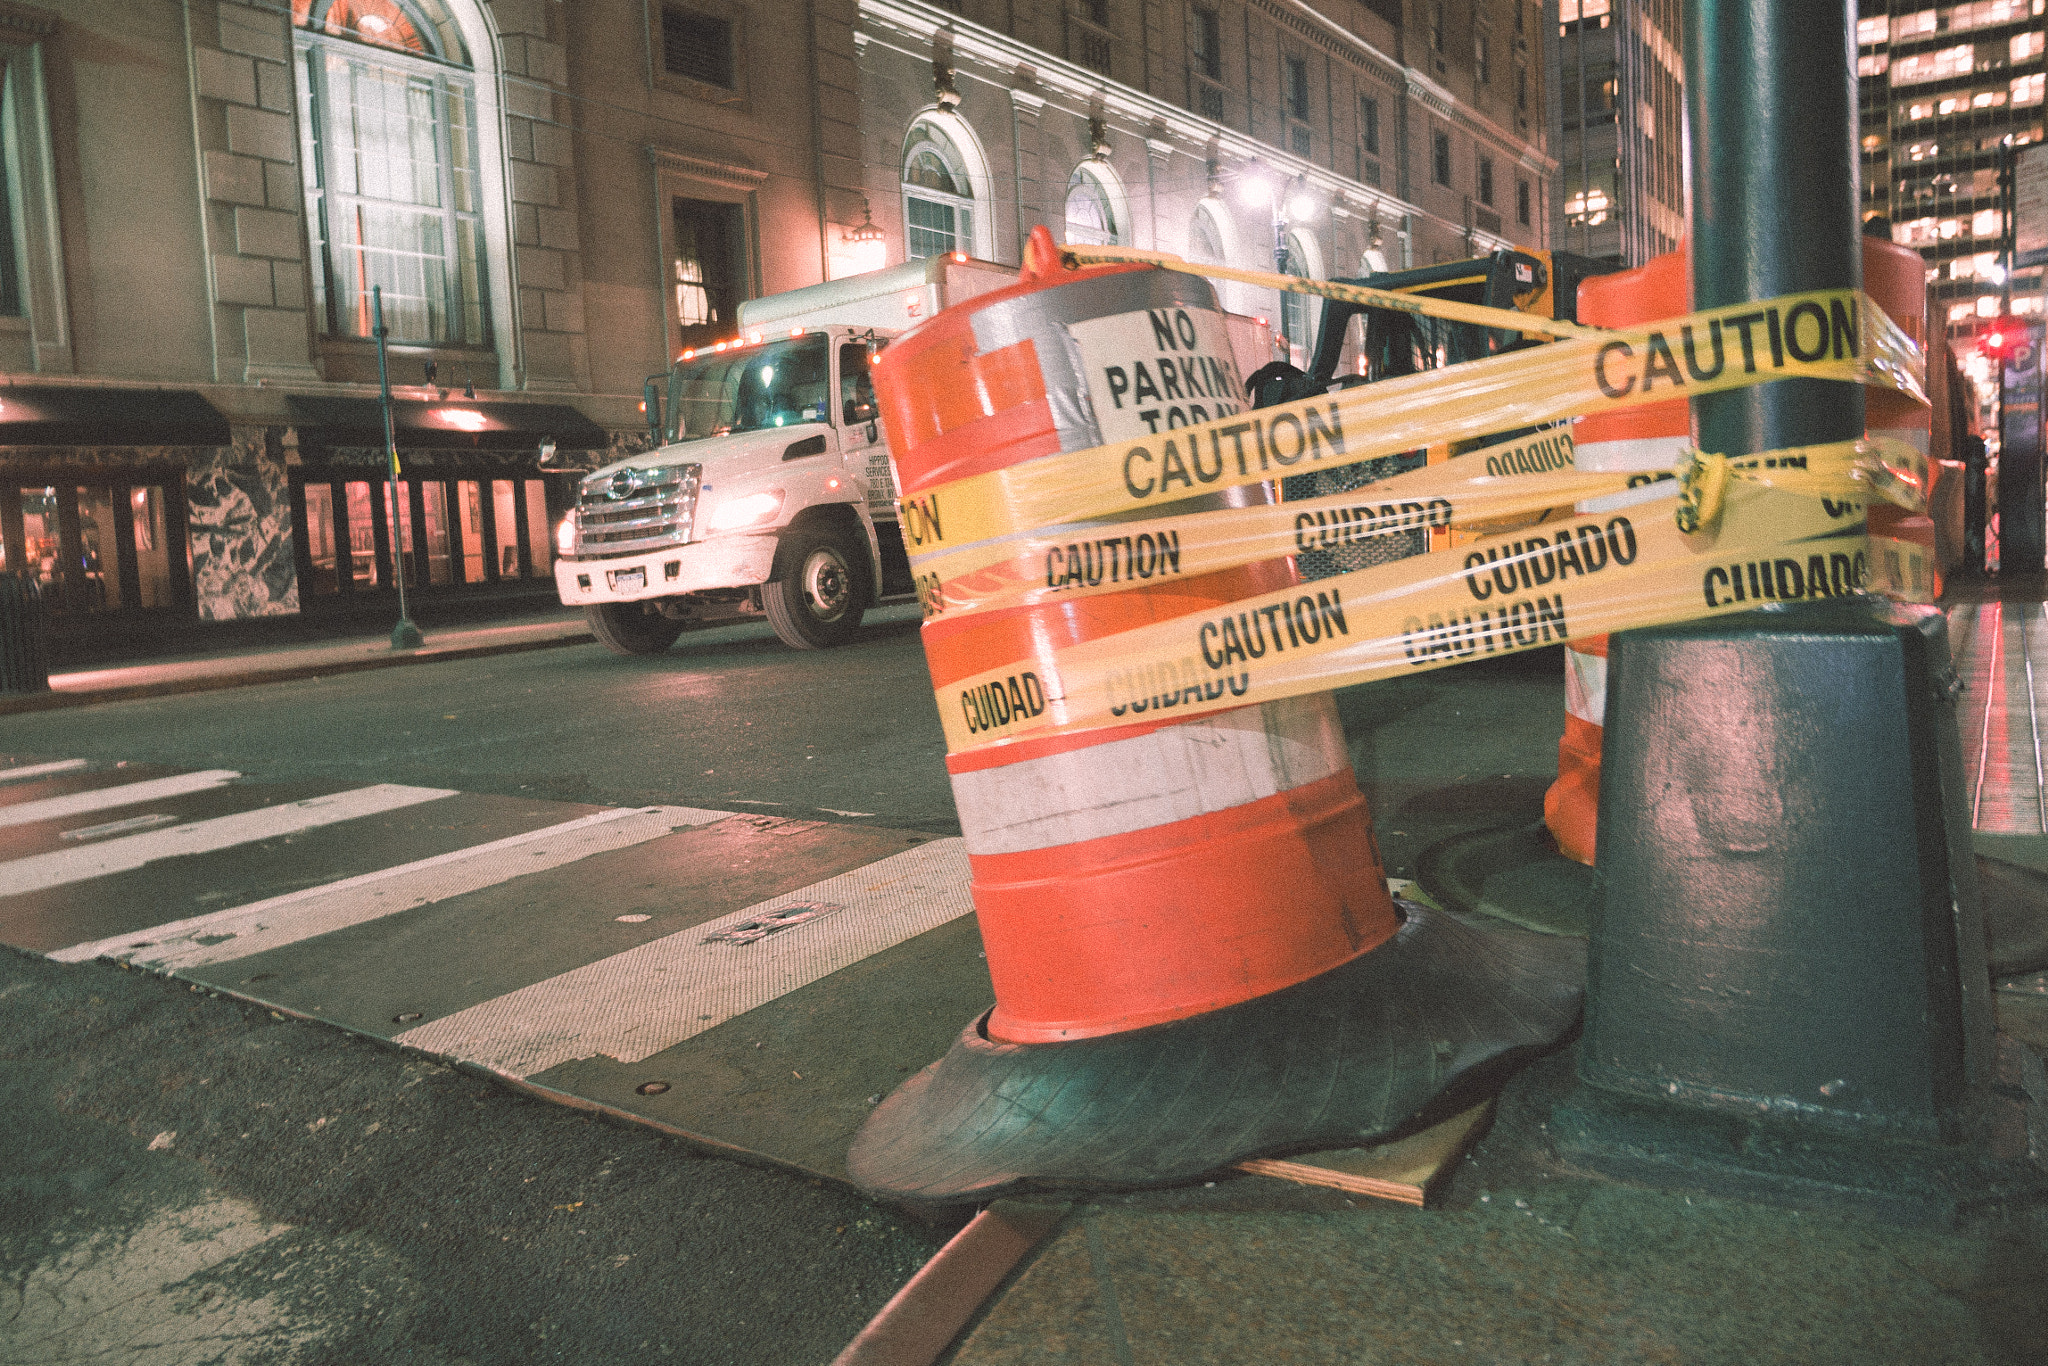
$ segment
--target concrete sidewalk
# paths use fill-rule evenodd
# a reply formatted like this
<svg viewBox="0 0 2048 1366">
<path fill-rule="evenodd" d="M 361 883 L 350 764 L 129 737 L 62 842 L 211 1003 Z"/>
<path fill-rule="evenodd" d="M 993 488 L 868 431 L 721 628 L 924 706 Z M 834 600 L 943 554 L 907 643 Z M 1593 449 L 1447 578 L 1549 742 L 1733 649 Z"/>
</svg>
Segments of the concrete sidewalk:
<svg viewBox="0 0 2048 1366">
<path fill-rule="evenodd" d="M 394 650 L 387 634 L 320 643 L 213 653 L 51 675 L 49 692 L 0 694 L 0 715 L 161 695 L 214 690 L 366 670 L 437 662 L 590 642 L 593 638 L 582 615 L 558 612 L 496 624 L 430 631 L 419 650 Z"/>
<path fill-rule="evenodd" d="M 1850 1209 L 1783 1207 L 1652 1189 L 1576 1171 L 1555 1159 L 1548 1137 L 1552 1108 L 1569 1089 L 1576 1049 L 1567 1049 L 1511 1083 L 1494 1127 L 1427 1210 L 1246 1176 L 1195 1189 L 1100 1198 L 1052 1209 L 999 1205 L 991 1212 L 1044 1234 L 943 1360 L 951 1366 L 1204 1366 L 1246 1363 L 1484 1363 L 1860 1366 L 2011 1366 L 2048 1361 L 2048 1230 L 2037 1212 L 1953 1230 L 1899 1226 Z M 847 1366 L 888 1357 L 843 1356 Z"/>
<path fill-rule="evenodd" d="M 1509 1081 L 1490 1127 L 1419 1208 L 1234 1172 L 1196 1188 L 996 1202 L 956 1237 L 839 1358 L 835 1366 L 1229 1366 L 1247 1362 L 1363 1365 L 1485 1363 L 1873 1366 L 2035 1366 L 2048 1361 L 2048 1207 L 1998 1208 L 1948 1227 L 1902 1224 L 1877 1205 L 1821 1196 L 1781 1204 L 1642 1185 L 1579 1168 L 1566 1156 L 1579 1045 L 1576 1038 Z M 1968 733 L 1967 778 L 1979 852 L 2030 868 L 2048 869 L 2048 799 L 2034 762 L 2041 710 L 2032 679 L 2048 665 L 2048 616 L 2037 593 L 2020 592 L 2001 604 L 1991 592 L 1950 607 L 1951 645 L 1964 686 L 1958 718 Z M 2048 1045 L 2048 973 L 2033 971 L 1998 979 L 1994 1006 L 2006 1036 L 2038 1050 Z M 1521 793 L 1474 820 L 1518 831 L 1541 819 L 1540 795 Z M 2042 1092 L 2037 1056 L 2030 1091 Z"/>
</svg>

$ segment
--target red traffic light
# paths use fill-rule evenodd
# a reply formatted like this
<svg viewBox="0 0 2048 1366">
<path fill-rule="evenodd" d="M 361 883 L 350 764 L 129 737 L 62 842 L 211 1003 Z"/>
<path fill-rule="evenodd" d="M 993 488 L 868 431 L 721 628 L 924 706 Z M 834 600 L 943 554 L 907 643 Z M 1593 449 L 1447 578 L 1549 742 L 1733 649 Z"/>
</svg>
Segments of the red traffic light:
<svg viewBox="0 0 2048 1366">
<path fill-rule="evenodd" d="M 1978 345 L 1982 354 L 1995 359 L 2009 359 L 2024 343 L 2027 336 L 2025 326 L 2017 317 L 2001 316 L 1993 321 L 1988 329 L 1980 335 Z"/>
</svg>

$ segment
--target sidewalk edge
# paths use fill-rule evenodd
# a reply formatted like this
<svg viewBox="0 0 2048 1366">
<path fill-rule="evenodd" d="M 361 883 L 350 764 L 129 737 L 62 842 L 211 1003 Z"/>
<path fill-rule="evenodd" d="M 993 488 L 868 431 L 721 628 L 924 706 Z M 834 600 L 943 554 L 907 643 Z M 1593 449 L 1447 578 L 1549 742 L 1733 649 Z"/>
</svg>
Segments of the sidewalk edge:
<svg viewBox="0 0 2048 1366">
<path fill-rule="evenodd" d="M 0 696 L 0 716 L 86 706 L 102 703 L 152 697 L 221 690 L 394 667 L 523 652 L 592 642 L 595 638 L 586 630 L 562 636 L 491 644 L 400 652 L 317 664 L 299 664 L 81 691 L 53 691 Z"/>
</svg>

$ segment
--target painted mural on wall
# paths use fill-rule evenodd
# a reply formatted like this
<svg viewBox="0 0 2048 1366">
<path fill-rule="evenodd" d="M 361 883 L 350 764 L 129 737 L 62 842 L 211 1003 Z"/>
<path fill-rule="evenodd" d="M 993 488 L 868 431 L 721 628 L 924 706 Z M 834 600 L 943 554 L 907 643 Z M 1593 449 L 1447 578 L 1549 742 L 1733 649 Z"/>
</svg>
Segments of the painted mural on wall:
<svg viewBox="0 0 2048 1366">
<path fill-rule="evenodd" d="M 191 451 L 187 465 L 188 529 L 196 607 L 201 620 L 219 621 L 295 613 L 300 610 L 292 536 L 290 492 L 283 457 L 266 431 L 237 432 L 233 446 Z"/>
</svg>

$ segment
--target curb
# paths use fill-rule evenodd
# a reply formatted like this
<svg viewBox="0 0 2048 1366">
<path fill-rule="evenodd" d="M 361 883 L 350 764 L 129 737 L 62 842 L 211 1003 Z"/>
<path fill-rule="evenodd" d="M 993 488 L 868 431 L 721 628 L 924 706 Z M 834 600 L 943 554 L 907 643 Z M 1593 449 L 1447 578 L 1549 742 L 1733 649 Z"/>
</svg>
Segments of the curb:
<svg viewBox="0 0 2048 1366">
<path fill-rule="evenodd" d="M 124 700 L 218 690 L 412 665 L 531 651 L 593 642 L 594 638 L 587 630 L 564 636 L 484 645 L 424 649 L 319 663 L 294 664 L 146 683 L 77 691 L 56 690 L 0 697 L 0 716 L 85 706 Z"/>
</svg>

